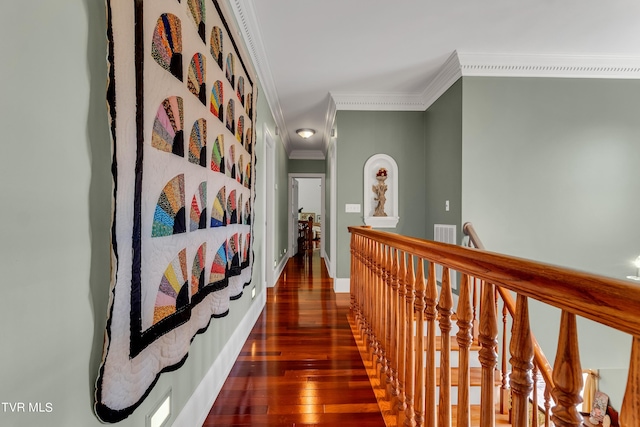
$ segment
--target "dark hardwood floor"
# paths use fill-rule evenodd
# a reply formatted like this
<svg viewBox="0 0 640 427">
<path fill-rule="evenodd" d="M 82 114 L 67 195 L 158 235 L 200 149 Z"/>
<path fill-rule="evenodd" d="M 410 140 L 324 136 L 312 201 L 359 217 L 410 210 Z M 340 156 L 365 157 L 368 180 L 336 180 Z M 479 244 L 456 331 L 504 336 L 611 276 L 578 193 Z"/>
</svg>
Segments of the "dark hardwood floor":
<svg viewBox="0 0 640 427">
<path fill-rule="evenodd" d="M 203 426 L 385 426 L 365 368 L 351 331 L 348 319 L 348 295 L 336 297 L 331 280 L 316 249 L 312 256 L 291 258 L 275 288 L 268 289 L 266 307 L 253 329 Z"/>
</svg>

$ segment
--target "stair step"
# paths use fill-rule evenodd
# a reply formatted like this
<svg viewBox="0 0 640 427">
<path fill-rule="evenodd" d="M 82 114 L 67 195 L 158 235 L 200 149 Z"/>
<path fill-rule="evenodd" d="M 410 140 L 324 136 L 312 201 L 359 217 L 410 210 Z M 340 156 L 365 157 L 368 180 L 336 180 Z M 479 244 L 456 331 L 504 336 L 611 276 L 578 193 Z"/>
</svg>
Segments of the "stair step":
<svg viewBox="0 0 640 427">
<path fill-rule="evenodd" d="M 458 351 L 459 347 L 457 339 L 455 336 L 450 336 L 450 345 L 451 351 Z M 473 351 L 478 351 L 482 348 L 476 340 L 471 343 L 470 350 Z M 441 351 L 441 346 L 442 340 L 439 334 L 436 338 L 436 351 Z M 426 336 L 425 338 L 425 352 L 426 350 Z M 417 343 L 417 336 L 416 341 Z"/>
<path fill-rule="evenodd" d="M 470 370 L 470 383 L 471 387 L 481 387 L 481 382 L 482 368 L 476 368 L 472 367 Z M 456 367 L 451 367 L 451 383 L 452 387 L 458 387 L 458 381 L 459 369 Z M 501 384 L 501 375 L 499 371 L 495 371 L 494 376 L 494 385 L 498 388 Z M 439 368 L 436 368 L 436 374 L 437 378 L 436 383 L 439 387 L 440 379 L 440 372 Z"/>
</svg>

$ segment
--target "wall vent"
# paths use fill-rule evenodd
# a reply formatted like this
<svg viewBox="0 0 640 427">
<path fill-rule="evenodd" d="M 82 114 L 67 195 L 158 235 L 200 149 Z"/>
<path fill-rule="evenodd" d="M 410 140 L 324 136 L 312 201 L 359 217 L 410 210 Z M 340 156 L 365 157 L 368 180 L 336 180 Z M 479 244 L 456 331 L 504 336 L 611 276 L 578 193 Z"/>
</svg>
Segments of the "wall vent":
<svg viewBox="0 0 640 427">
<path fill-rule="evenodd" d="M 457 228 L 456 225 L 440 224 L 434 224 L 434 241 L 452 244 L 457 244 L 456 237 L 456 232 Z M 457 281 L 456 272 L 450 269 L 450 278 L 451 286 L 453 290 L 457 290 Z M 436 278 L 438 282 L 442 282 L 442 266 L 436 264 Z"/>
</svg>

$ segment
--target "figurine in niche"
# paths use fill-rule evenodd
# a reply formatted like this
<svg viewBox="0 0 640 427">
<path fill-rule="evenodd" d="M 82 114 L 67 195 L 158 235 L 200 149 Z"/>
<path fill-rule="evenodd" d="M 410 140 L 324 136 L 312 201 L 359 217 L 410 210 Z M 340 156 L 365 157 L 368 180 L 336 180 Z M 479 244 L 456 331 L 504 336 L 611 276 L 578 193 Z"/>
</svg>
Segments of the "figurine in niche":
<svg viewBox="0 0 640 427">
<path fill-rule="evenodd" d="M 387 190 L 387 185 L 384 183 L 387 178 L 387 170 L 384 168 L 380 168 L 377 173 L 376 177 L 378 184 L 371 187 L 375 195 L 376 196 L 374 200 L 378 202 L 373 217 L 386 217 L 387 215 L 384 210 L 384 206 L 386 202 L 385 194 Z"/>
</svg>

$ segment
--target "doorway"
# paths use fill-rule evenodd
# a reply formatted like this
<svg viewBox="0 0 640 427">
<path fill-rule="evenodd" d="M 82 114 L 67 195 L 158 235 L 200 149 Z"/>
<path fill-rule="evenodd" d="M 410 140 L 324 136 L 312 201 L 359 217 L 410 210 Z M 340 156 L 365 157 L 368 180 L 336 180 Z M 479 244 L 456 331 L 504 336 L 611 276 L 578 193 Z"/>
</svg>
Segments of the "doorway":
<svg viewBox="0 0 640 427">
<path fill-rule="evenodd" d="M 289 178 L 289 225 L 288 236 L 290 257 L 297 253 L 298 221 L 302 219 L 306 220 L 308 216 L 313 216 L 313 234 L 314 238 L 318 243 L 321 257 L 325 258 L 325 237 L 326 227 L 324 226 L 325 208 L 325 174 L 301 173 L 290 173 Z"/>
</svg>

